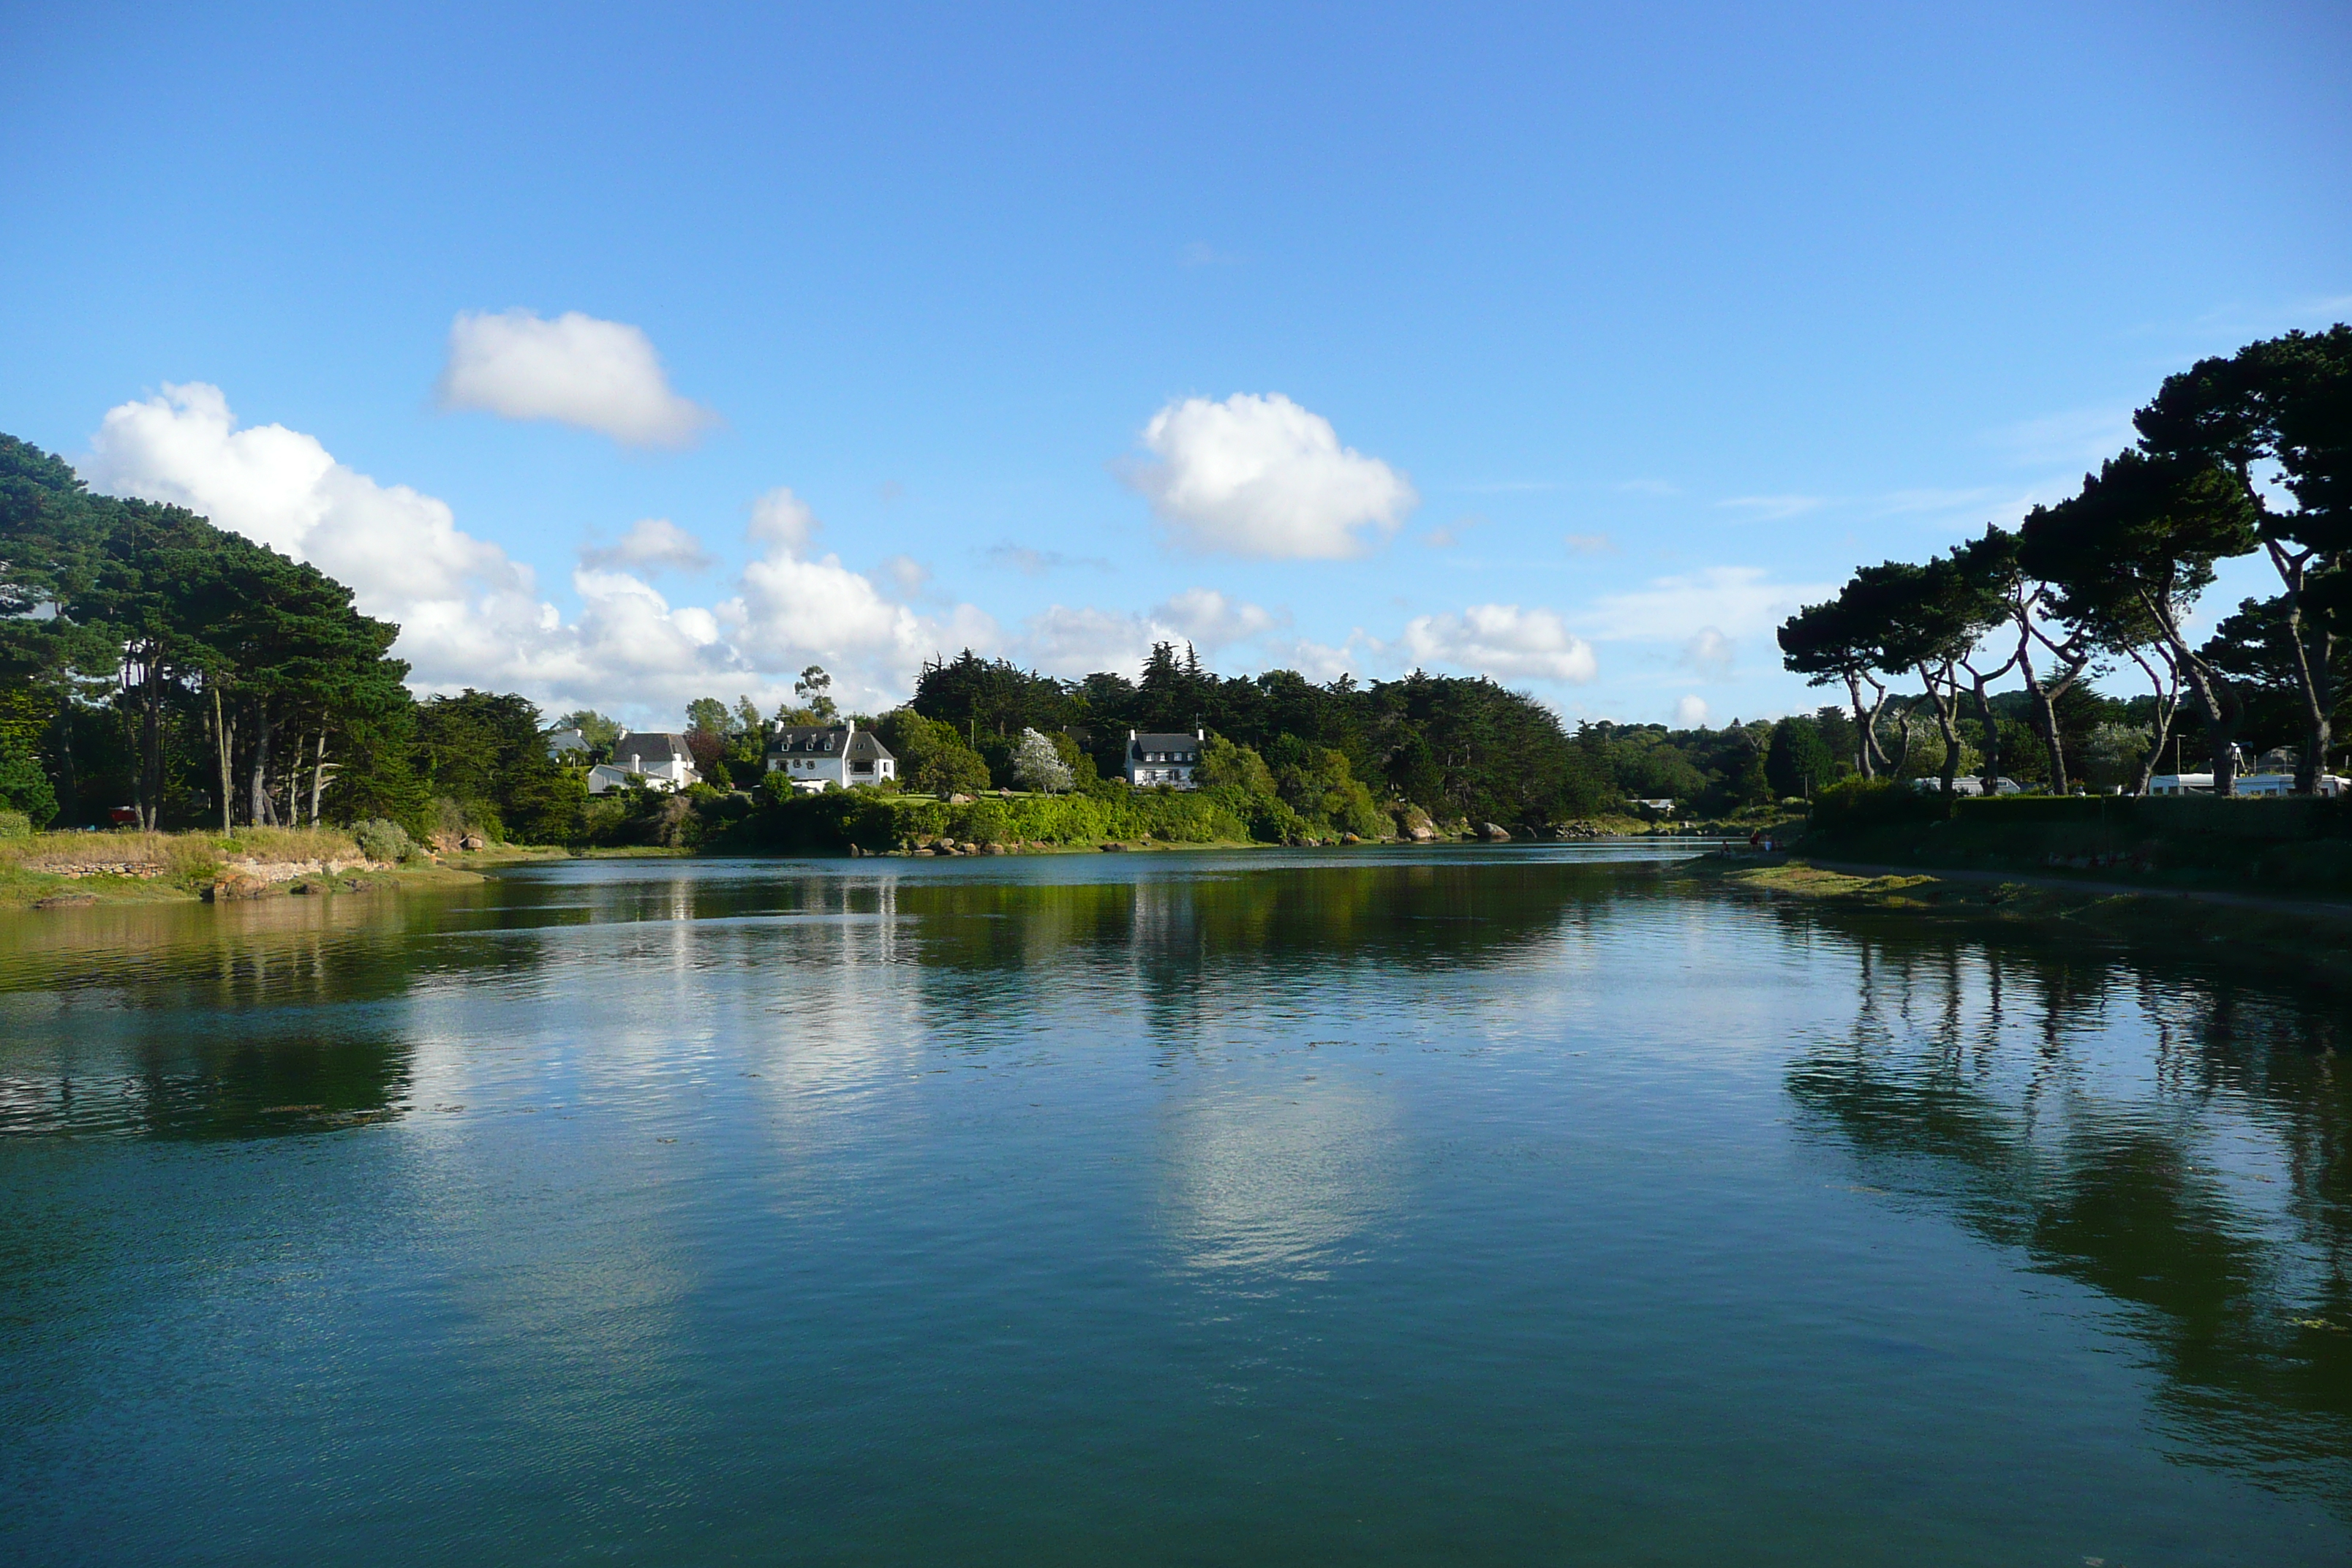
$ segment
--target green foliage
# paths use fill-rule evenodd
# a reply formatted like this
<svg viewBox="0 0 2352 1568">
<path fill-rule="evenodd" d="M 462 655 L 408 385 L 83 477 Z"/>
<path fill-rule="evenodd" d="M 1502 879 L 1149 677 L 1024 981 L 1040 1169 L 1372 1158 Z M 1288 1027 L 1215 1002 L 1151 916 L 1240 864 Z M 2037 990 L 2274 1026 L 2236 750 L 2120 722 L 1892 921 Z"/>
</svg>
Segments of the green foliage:
<svg viewBox="0 0 2352 1568">
<path fill-rule="evenodd" d="M 400 823 L 382 818 L 374 818 L 356 824 L 351 828 L 352 836 L 364 855 L 373 861 L 394 862 L 405 859 L 414 852 L 414 844 L 408 832 Z"/>
<path fill-rule="evenodd" d="M 1812 828 L 1825 837 L 1878 827 L 1942 820 L 1949 815 L 1950 807 L 1939 793 L 1920 789 L 1906 782 L 1855 777 L 1817 792 L 1811 803 Z"/>
<path fill-rule="evenodd" d="M 1763 763 L 1771 791 L 1777 797 L 1809 796 L 1812 791 L 1835 782 L 1840 773 L 1839 765 L 1816 721 L 1801 715 L 1783 719 L 1775 725 Z"/>
<path fill-rule="evenodd" d="M 569 843 L 578 836 L 586 798 L 584 780 L 578 771 L 562 767 L 546 754 L 535 707 L 519 695 L 483 693 L 468 689 L 458 697 L 436 697 L 418 706 L 416 747 L 424 784 L 493 837 L 511 835 L 525 844 Z"/>
<path fill-rule="evenodd" d="M 954 793 L 976 794 L 990 787 L 990 772 L 982 758 L 966 745 L 959 731 L 948 723 L 929 718 L 910 706 L 885 713 L 875 726 L 878 736 L 896 759 L 902 788 L 945 796 Z"/>
<path fill-rule="evenodd" d="M 34 830 L 34 826 L 26 812 L 12 809 L 0 809 L 0 840 L 29 837 Z"/>
<path fill-rule="evenodd" d="M 26 817 L 35 828 L 45 827 L 58 815 L 58 803 L 51 782 L 29 747 L 13 737 L 0 736 L 0 808 Z"/>
</svg>

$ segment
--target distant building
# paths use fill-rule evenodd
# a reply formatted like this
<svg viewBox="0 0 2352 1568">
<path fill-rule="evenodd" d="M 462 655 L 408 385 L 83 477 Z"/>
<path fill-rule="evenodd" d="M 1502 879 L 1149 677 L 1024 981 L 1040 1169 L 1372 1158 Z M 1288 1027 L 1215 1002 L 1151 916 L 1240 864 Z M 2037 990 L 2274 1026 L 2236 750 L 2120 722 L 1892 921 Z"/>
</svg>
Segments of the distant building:
<svg viewBox="0 0 2352 1568">
<path fill-rule="evenodd" d="M 587 762 L 591 749 L 582 731 L 576 728 L 564 728 L 546 731 L 543 736 L 550 756 L 558 762 L 570 765 L 578 765 Z"/>
<path fill-rule="evenodd" d="M 2292 795 L 2295 781 L 2292 773 L 2257 773 L 2239 774 L 2233 783 L 2234 795 L 2247 799 Z M 2212 795 L 2214 788 L 2213 774 L 2207 773 L 2152 776 L 2148 792 L 2151 795 Z M 2323 774 L 2316 780 L 2316 793 L 2325 798 L 2345 795 L 2352 784 L 2336 775 Z"/>
<path fill-rule="evenodd" d="M 896 779 L 896 759 L 871 730 L 860 730 L 853 719 L 834 726 L 786 726 L 772 731 L 766 755 L 766 772 L 786 773 L 794 787 L 812 794 L 829 786 L 845 788 L 855 784 L 876 784 Z"/>
<path fill-rule="evenodd" d="M 1188 790 L 1194 787 L 1194 774 L 1205 738 L 1204 731 L 1196 730 L 1193 733 L 1140 733 L 1130 729 L 1122 771 L 1129 784 L 1139 787 L 1165 786 Z"/>
<path fill-rule="evenodd" d="M 639 786 L 667 792 L 678 790 L 699 781 L 699 774 L 684 735 L 671 732 L 624 732 L 614 742 L 612 763 L 590 769 L 588 793 L 598 795 L 615 788 Z"/>
</svg>

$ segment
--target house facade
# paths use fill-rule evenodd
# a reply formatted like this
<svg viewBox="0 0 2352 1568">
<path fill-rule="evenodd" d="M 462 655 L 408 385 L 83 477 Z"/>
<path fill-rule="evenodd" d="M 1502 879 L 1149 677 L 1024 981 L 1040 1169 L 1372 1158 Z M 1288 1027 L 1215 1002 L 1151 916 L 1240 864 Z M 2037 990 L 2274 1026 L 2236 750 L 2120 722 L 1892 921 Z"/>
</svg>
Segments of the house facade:
<svg viewBox="0 0 2352 1568">
<path fill-rule="evenodd" d="M 685 735 L 669 732 L 622 732 L 614 744 L 613 763 L 590 769 L 588 789 L 591 795 L 601 795 L 615 788 L 640 786 L 666 792 L 677 791 L 700 780 Z"/>
<path fill-rule="evenodd" d="M 1141 787 L 1165 786 L 1188 790 L 1195 787 L 1194 777 L 1205 740 L 1205 731 L 1197 730 L 1192 733 L 1145 733 L 1130 730 L 1122 769 L 1123 775 L 1131 785 Z"/>
<path fill-rule="evenodd" d="M 772 730 L 766 757 L 766 772 L 785 773 L 794 787 L 812 794 L 831 786 L 845 789 L 856 784 L 877 784 L 896 779 L 896 759 L 871 730 L 860 730 L 854 720 L 832 726 L 786 726 Z"/>
</svg>

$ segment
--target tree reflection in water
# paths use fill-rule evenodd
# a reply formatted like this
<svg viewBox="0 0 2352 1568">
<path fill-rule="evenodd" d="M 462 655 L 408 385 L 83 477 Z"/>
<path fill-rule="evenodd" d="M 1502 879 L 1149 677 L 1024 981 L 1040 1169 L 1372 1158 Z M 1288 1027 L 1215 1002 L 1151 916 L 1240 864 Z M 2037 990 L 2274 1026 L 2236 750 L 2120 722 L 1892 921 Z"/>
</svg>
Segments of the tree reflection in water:
<svg viewBox="0 0 2352 1568">
<path fill-rule="evenodd" d="M 1867 1184 L 1949 1214 L 1977 1236 L 2023 1253 L 2029 1267 L 2091 1287 L 2113 1301 L 2161 1379 L 2163 1416 L 2196 1439 L 2179 1444 L 2180 1458 L 2217 1458 L 2273 1485 L 2314 1488 L 2352 1511 L 2352 1098 L 2343 1057 L 2344 1016 L 2333 1005 L 2236 984 L 2225 974 L 2127 963 L 2110 952 L 1925 939 L 1884 918 L 1792 908 L 1781 919 L 1851 942 L 1859 966 L 1852 1033 L 1816 1043 L 1788 1069 L 1788 1089 L 1810 1114 L 1806 1128 L 1847 1151 Z"/>
</svg>

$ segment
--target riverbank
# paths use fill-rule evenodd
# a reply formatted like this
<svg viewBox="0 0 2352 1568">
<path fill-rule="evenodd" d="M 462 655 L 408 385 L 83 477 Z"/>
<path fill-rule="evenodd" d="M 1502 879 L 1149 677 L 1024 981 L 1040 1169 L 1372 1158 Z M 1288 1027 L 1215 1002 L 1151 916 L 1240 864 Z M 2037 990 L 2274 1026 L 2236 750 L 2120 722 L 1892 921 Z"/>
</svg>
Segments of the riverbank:
<svg viewBox="0 0 2352 1568">
<path fill-rule="evenodd" d="M 2337 994 L 2352 994 L 2352 903 L 2281 899 L 2210 889 L 2155 889 L 2009 873 L 1856 865 L 1788 856 L 1759 857 L 1736 853 L 1699 858 L 1676 868 L 1668 875 L 1757 897 L 1806 901 L 1842 910 L 1881 914 L 1982 933 L 2000 928 L 2080 943 L 2227 963 L 2235 971 L 2320 984 Z"/>
<path fill-rule="evenodd" d="M 0 909 L 58 908 L 100 904 L 213 901 L 458 886 L 481 880 L 474 868 L 563 851 L 461 852 L 466 865 L 454 865 L 427 858 L 397 862 L 371 860 L 349 834 L 336 829 L 264 829 L 233 833 L 63 832 L 0 840 Z"/>
</svg>

